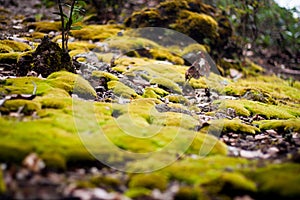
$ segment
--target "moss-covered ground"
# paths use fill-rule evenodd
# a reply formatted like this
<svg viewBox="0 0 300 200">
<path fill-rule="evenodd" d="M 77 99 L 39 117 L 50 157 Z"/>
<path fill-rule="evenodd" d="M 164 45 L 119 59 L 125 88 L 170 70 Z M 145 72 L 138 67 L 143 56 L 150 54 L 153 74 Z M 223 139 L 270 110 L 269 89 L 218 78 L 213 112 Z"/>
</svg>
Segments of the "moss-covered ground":
<svg viewBox="0 0 300 200">
<path fill-rule="evenodd" d="M 99 177 L 77 183 L 81 187 L 105 187 L 109 191 L 121 184 L 126 185 L 125 195 L 132 198 L 147 198 L 155 188 L 164 193 L 174 182 L 178 184 L 179 188 L 174 195 L 174 199 L 230 199 L 240 195 L 249 195 L 254 198 L 300 199 L 300 165 L 287 159 L 277 164 L 267 160 L 261 161 L 229 156 L 229 147 L 217 137 L 231 133 L 252 136 L 271 130 L 275 131 L 280 135 L 287 133 L 299 134 L 300 130 L 300 84 L 297 80 L 292 84 L 275 76 L 257 75 L 263 70 L 249 60 L 245 78 L 234 81 L 212 73 L 207 77 L 185 81 L 185 73 L 188 68 L 180 56 L 200 50 L 210 52 L 209 46 L 202 44 L 176 48 L 178 55 L 170 48 L 164 47 L 150 40 L 138 37 L 134 38 L 128 35 L 118 36 L 119 32 L 126 28 L 120 25 L 84 25 L 83 29 L 70 32 L 76 41 L 69 44 L 71 56 L 93 51 L 99 60 L 110 62 L 114 51 L 121 53 L 113 62 L 109 72 L 97 69 L 90 73 L 93 80 L 106 79 L 107 88 L 115 97 L 109 101 L 95 101 L 99 95 L 89 81 L 73 73 L 63 71 L 51 73 L 47 78 L 29 77 L 12 77 L 0 80 L 0 93 L 2 101 L 0 107 L 0 162 L 20 165 L 27 155 L 35 151 L 45 162 L 47 168 L 65 170 L 74 166 L 84 166 L 98 161 L 93 155 L 100 155 L 111 163 L 123 162 L 129 172 L 143 172 L 159 168 L 154 172 L 141 174 L 129 173 L 125 183 L 120 183 L 118 179 Z M 218 22 L 209 15 L 210 7 L 202 7 L 203 13 L 196 15 L 189 10 L 192 1 L 170 1 L 160 5 L 161 13 L 176 12 L 180 18 L 173 18 L 173 28 L 189 32 L 203 32 L 199 40 L 219 38 Z M 142 155 L 151 152 L 159 152 L 175 141 L 178 148 L 171 148 L 168 153 L 178 158 L 163 168 L 159 165 L 169 158 L 163 154 L 154 158 L 147 157 L 141 162 L 136 161 L 131 157 L 121 158 L 122 154 L 112 154 L 112 149 L 107 149 L 103 141 L 99 141 L 100 148 L 92 143 L 104 138 L 94 134 L 100 131 L 121 152 L 131 152 Z M 21 53 L 31 52 L 34 48 L 24 43 L 2 40 L 0 44 L 0 62 L 17 63 Z M 210 106 L 218 108 L 207 111 L 186 93 L 186 87 L 191 91 L 209 89 L 223 98 L 217 98 Z M 36 23 L 28 25 L 36 30 L 31 39 L 35 39 L 51 31 L 59 31 L 59 22 Z M 127 24 L 134 27 L 135 16 L 150 17 L 152 23 L 162 20 L 159 11 L 149 9 L 133 15 Z M 203 123 L 200 117 L 212 117 L 225 113 L 226 117 Z M 145 83 L 141 91 L 125 81 L 133 79 L 139 83 Z M 6 190 L 0 170 L 0 194 Z M 35 97 L 12 99 L 17 94 Z M 234 114 L 228 117 L 227 110 L 233 110 Z M 228 66 L 228 63 L 220 62 L 220 66 Z M 90 149 L 86 149 L 86 145 L 92 145 Z M 179 13 L 178 8 L 186 9 Z M 193 26 L 200 28 L 194 31 Z M 209 125 L 216 125 L 210 129 Z"/>
</svg>

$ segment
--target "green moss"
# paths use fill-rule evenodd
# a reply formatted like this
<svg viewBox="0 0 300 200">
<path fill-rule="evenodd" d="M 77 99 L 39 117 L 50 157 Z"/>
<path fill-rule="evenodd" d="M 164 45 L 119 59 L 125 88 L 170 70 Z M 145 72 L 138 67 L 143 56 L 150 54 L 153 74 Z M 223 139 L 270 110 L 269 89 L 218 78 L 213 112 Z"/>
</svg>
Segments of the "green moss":
<svg viewBox="0 0 300 200">
<path fill-rule="evenodd" d="M 184 60 L 181 57 L 174 55 L 167 50 L 167 49 L 160 48 L 158 49 L 152 49 L 151 48 L 150 53 L 153 58 L 153 59 L 158 60 L 167 60 L 175 64 L 182 65 L 184 64 Z"/>
<path fill-rule="evenodd" d="M 13 49 L 7 45 L 3 44 L 0 43 L 0 53 L 8 53 L 13 52 Z"/>
<path fill-rule="evenodd" d="M 84 25 L 82 29 L 78 30 L 72 30 L 71 33 L 75 38 L 85 40 L 91 40 L 95 41 L 99 40 L 101 41 L 111 37 L 116 36 L 118 32 L 120 32 L 123 28 L 122 26 L 116 25 Z"/>
<path fill-rule="evenodd" d="M 104 78 L 108 81 L 118 81 L 119 79 L 118 77 L 110 73 L 102 71 L 93 71 L 92 73 L 92 77 L 97 78 Z"/>
<path fill-rule="evenodd" d="M 253 126 L 242 123 L 242 121 L 238 119 L 228 120 L 229 119 L 224 119 L 218 122 L 218 119 L 216 123 L 223 124 L 223 132 L 227 133 L 230 132 L 240 133 L 251 134 L 259 133 L 261 131 L 258 128 Z"/>
<path fill-rule="evenodd" d="M 109 46 L 112 49 L 116 49 L 120 50 L 124 53 L 128 53 L 128 52 L 145 48 L 159 48 L 160 46 L 156 43 L 150 40 L 144 38 L 134 37 L 123 36 L 121 37 L 115 37 L 109 38 L 106 42 Z"/>
<path fill-rule="evenodd" d="M 81 50 L 79 49 L 88 50 L 92 50 L 96 48 L 97 46 L 98 45 L 88 42 L 83 41 L 79 41 L 77 42 L 72 42 L 68 43 L 68 50 Z"/>
<path fill-rule="evenodd" d="M 286 163 L 284 164 L 269 164 L 268 166 L 254 170 L 247 170 L 246 175 L 257 183 L 258 195 L 261 198 L 267 198 L 265 197 L 276 199 L 300 199 L 299 181 L 300 183 L 300 165 L 293 163 Z"/>
<path fill-rule="evenodd" d="M 121 97 L 130 99 L 131 98 L 137 98 L 139 96 L 134 90 L 120 82 L 116 81 L 111 81 L 109 82 L 108 83 L 108 88 L 112 90 L 113 90 L 114 94 L 115 94 Z"/>
<path fill-rule="evenodd" d="M 129 182 L 129 187 L 132 188 L 139 188 L 154 189 L 158 189 L 162 191 L 163 191 L 167 188 L 168 180 L 164 175 L 152 173 L 150 174 L 140 174 L 132 176 Z"/>
<path fill-rule="evenodd" d="M 252 77 L 245 79 L 241 79 L 226 86 L 224 90 L 228 95 L 232 95 L 241 96 L 245 95 L 246 92 L 251 91 L 255 91 L 260 93 L 264 96 L 271 96 L 272 98 L 280 100 L 281 99 L 285 101 L 298 101 L 298 103 L 300 99 L 300 95 L 299 88 L 293 87 L 289 85 L 288 81 L 283 80 L 275 76 L 260 76 L 256 77 Z"/>
<path fill-rule="evenodd" d="M 217 37 L 218 37 L 218 23 L 210 16 L 209 15 L 196 13 L 185 10 L 184 10 L 180 12 L 180 14 L 179 19 L 173 24 L 170 25 L 171 27 L 180 32 L 186 34 L 190 36 L 199 42 L 203 43 L 205 38 L 213 39 Z"/>
<path fill-rule="evenodd" d="M 113 190 L 117 188 L 122 184 L 121 180 L 118 179 L 113 177 L 107 176 L 95 176 L 90 179 L 90 183 L 91 183 L 97 187 L 105 188 L 107 190 Z"/>
<path fill-rule="evenodd" d="M 133 199 L 138 198 L 142 198 L 148 196 L 150 196 L 152 191 L 148 189 L 144 188 L 130 188 L 125 192 L 125 196 L 126 196 Z"/>
<path fill-rule="evenodd" d="M 36 22 L 29 24 L 29 28 L 33 28 L 37 32 L 47 33 L 51 31 L 56 31 L 56 32 L 60 31 L 61 27 L 61 22 L 55 22 L 43 21 L 39 21 L 41 22 Z"/>
<path fill-rule="evenodd" d="M 221 199 L 232 199 L 229 197 L 232 197 L 237 196 L 241 194 L 252 194 L 257 191 L 256 186 L 256 184 L 252 181 L 240 173 L 236 172 L 223 172 L 219 177 L 209 182 L 202 185 L 202 186 L 204 190 L 209 196 L 213 197 L 217 197 Z"/>
<path fill-rule="evenodd" d="M 18 52 L 22 52 L 31 50 L 31 48 L 28 44 L 24 43 L 11 40 L 0 40 L 0 46 L 4 45 L 7 46 L 13 50 L 13 51 Z"/>
<path fill-rule="evenodd" d="M 70 106 L 71 102 L 71 99 L 69 98 L 65 98 L 57 97 L 56 95 L 56 98 L 50 97 L 44 97 L 37 100 L 41 105 L 43 109 L 46 108 L 60 109 L 64 108 L 69 104 Z"/>
<path fill-rule="evenodd" d="M 220 108 L 233 108 L 236 112 L 238 115 L 247 116 L 253 116 L 257 114 L 264 117 L 268 119 L 285 119 L 294 118 L 300 116 L 300 112 L 299 112 L 297 107 L 294 107 L 286 105 L 270 105 L 259 102 L 242 99 L 243 100 L 227 100 L 221 101 Z M 219 101 L 215 102 L 218 103 Z"/>
<path fill-rule="evenodd" d="M 0 111 L 4 113 L 15 112 L 17 112 L 21 107 L 21 113 L 28 115 L 32 114 L 35 111 L 39 111 L 37 110 L 41 109 L 41 105 L 39 103 L 29 100 L 15 99 L 17 100 L 8 100 L 0 107 Z"/>
<path fill-rule="evenodd" d="M 146 8 L 139 11 L 137 11 L 132 14 L 132 16 L 126 19 L 125 18 L 124 24 L 133 28 L 142 27 L 157 26 L 161 23 L 162 17 L 161 17 L 159 12 L 153 8 Z"/>
<path fill-rule="evenodd" d="M 233 171 L 241 170 L 250 162 L 245 159 L 221 156 L 207 156 L 205 157 L 200 157 L 197 159 L 188 158 L 180 160 L 164 169 L 160 172 L 168 174 L 171 180 L 177 180 L 184 183 L 188 184 L 197 185 L 202 185 L 210 182 L 217 179 L 223 174 L 225 170 L 229 168 Z M 188 176 L 186 175 L 188 171 Z"/>
<path fill-rule="evenodd" d="M 89 51 L 85 49 L 78 49 L 76 50 L 71 50 L 69 53 L 70 57 L 73 57 L 79 54 L 85 53 Z M 78 58 L 77 61 L 82 61 L 80 59 L 82 58 Z M 85 59 L 84 57 L 83 59 Z"/>
<path fill-rule="evenodd" d="M 0 170 L 0 195 L 4 193 L 5 193 L 6 189 L 6 187 L 3 179 L 2 170 Z"/>
<path fill-rule="evenodd" d="M 187 100 L 184 96 L 180 95 L 170 95 L 166 97 L 170 102 L 184 104 L 184 105 L 188 105 L 189 103 L 188 98 Z"/>
<path fill-rule="evenodd" d="M 20 53 L 16 52 L 11 52 L 9 53 L 1 53 L 0 56 L 0 62 L 3 63 L 17 63 L 18 58 Z"/>
<path fill-rule="evenodd" d="M 46 35 L 47 34 L 40 32 L 35 32 L 37 31 L 34 32 L 30 34 L 33 39 L 43 39 Z"/>
<path fill-rule="evenodd" d="M 181 54 L 182 56 L 190 53 L 196 53 L 200 51 L 203 52 L 209 52 L 210 50 L 208 46 L 206 46 L 199 44 L 191 44 L 184 48 Z"/>
<path fill-rule="evenodd" d="M 203 193 L 200 188 L 196 188 L 187 186 L 183 186 L 182 188 L 181 186 L 174 196 L 174 200 L 195 200 L 204 199 L 203 194 Z"/>
<path fill-rule="evenodd" d="M 300 130 L 300 120 L 298 117 L 297 119 L 279 120 L 266 120 L 260 121 L 258 122 L 260 130 L 266 130 L 273 129 L 278 131 L 279 133 L 286 132 L 288 133 L 292 131 L 297 132 L 299 132 Z"/>
<path fill-rule="evenodd" d="M 169 94 L 168 92 L 160 88 L 156 88 L 149 87 L 145 88 L 145 90 L 143 96 L 145 98 L 156 98 L 158 99 L 165 96 Z"/>
<path fill-rule="evenodd" d="M 95 91 L 89 83 L 89 82 L 84 79 L 78 75 L 69 72 L 61 71 L 62 72 L 58 72 L 52 73 L 49 77 L 48 75 L 47 81 L 51 86 L 62 89 L 69 93 L 70 94 L 74 93 L 80 97 L 88 98 L 88 99 L 96 97 L 96 93 Z"/>
<path fill-rule="evenodd" d="M 50 169 L 61 170 L 65 170 L 67 166 L 66 165 L 66 159 L 61 155 L 55 152 L 48 152 L 41 155 L 41 159 L 45 162 L 47 168 Z"/>
<path fill-rule="evenodd" d="M 173 92 L 175 93 L 182 94 L 182 90 L 181 89 L 177 84 L 170 80 L 165 78 L 159 77 L 161 78 L 155 78 L 151 79 L 150 83 L 153 85 L 156 84 L 161 88 L 167 91 Z"/>
</svg>

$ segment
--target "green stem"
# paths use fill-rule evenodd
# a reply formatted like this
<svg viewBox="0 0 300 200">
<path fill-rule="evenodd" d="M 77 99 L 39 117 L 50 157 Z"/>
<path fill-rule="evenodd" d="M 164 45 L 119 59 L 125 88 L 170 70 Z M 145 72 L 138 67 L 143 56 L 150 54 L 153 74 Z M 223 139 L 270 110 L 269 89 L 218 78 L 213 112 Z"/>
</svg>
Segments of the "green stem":
<svg viewBox="0 0 300 200">
<path fill-rule="evenodd" d="M 58 1 L 58 5 L 61 18 L 62 28 L 62 48 L 63 52 L 66 52 L 65 43 L 65 30 L 64 26 L 65 22 L 64 21 L 64 17 L 63 13 L 62 4 L 61 0 L 56 0 Z"/>
</svg>

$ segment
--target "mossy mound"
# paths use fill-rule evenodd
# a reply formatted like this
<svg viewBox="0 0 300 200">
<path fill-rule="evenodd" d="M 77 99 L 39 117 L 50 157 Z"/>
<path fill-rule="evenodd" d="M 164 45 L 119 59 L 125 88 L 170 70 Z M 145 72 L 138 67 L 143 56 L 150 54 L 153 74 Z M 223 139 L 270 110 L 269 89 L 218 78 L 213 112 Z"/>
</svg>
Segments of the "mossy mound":
<svg viewBox="0 0 300 200">
<path fill-rule="evenodd" d="M 268 166 L 254 170 L 247 170 L 245 174 L 256 182 L 257 186 L 257 192 L 256 196 L 261 199 L 263 198 L 282 199 L 296 199 L 300 198 L 300 188 L 299 184 L 300 178 L 300 165 L 292 163 L 287 163 L 283 164 L 271 164 Z"/>
<path fill-rule="evenodd" d="M 188 11 L 181 11 L 179 14 L 179 18 L 172 24 L 170 24 L 170 28 L 172 28 L 182 33 L 186 34 L 195 39 L 200 43 L 203 44 L 205 40 L 206 39 L 213 40 L 213 39 L 218 37 L 218 23 L 211 16 L 204 14 L 200 14 Z"/>
<path fill-rule="evenodd" d="M 204 196 L 203 192 L 200 188 L 196 187 L 188 186 L 183 186 L 179 188 L 179 189 L 174 196 L 174 200 L 190 200 L 207 199 Z"/>
<path fill-rule="evenodd" d="M 38 22 L 30 23 L 28 26 L 29 29 L 33 29 L 37 32 L 48 33 L 52 31 L 56 31 L 57 32 L 61 30 L 61 22 L 55 22 L 45 21 L 42 21 Z"/>
<path fill-rule="evenodd" d="M 300 116 L 300 112 L 297 107 L 295 107 L 287 105 L 271 105 L 255 101 L 254 101 L 242 99 L 240 100 L 228 100 L 218 101 L 215 103 L 221 102 L 220 107 L 221 108 L 233 108 L 235 111 L 237 115 L 245 116 L 249 117 L 250 116 L 259 115 L 268 119 L 286 119 L 298 117 Z"/>
<path fill-rule="evenodd" d="M 108 81 L 118 81 L 119 79 L 118 77 L 110 73 L 102 71 L 93 71 L 92 73 L 92 77 L 95 78 L 104 78 Z"/>
<path fill-rule="evenodd" d="M 264 72 L 264 68 L 254 63 L 248 59 L 243 60 L 245 61 L 234 60 L 228 59 L 230 60 L 224 59 L 219 59 L 217 62 L 218 65 L 222 67 L 224 77 L 225 76 L 230 76 L 230 70 L 233 69 L 234 69 L 242 73 L 244 77 L 257 76 Z"/>
<path fill-rule="evenodd" d="M 166 176 L 161 175 L 153 173 L 149 174 L 140 174 L 132 176 L 129 182 L 129 188 L 144 188 L 153 190 L 154 189 L 158 189 L 162 191 L 163 191 L 167 188 L 168 180 Z"/>
<path fill-rule="evenodd" d="M 125 20 L 124 24 L 129 27 L 135 28 L 140 27 L 163 27 L 173 29 L 188 35 L 198 42 L 202 44 L 207 44 L 214 48 L 224 47 L 227 43 L 232 34 L 232 29 L 228 19 L 215 9 L 212 7 L 199 1 L 189 0 L 182 1 L 168 0 L 169 1 L 162 2 L 154 8 L 146 8 L 140 11 L 134 12 L 130 17 Z"/>
<path fill-rule="evenodd" d="M 275 76 L 260 76 L 256 77 L 252 77 L 245 79 L 241 79 L 236 82 L 227 85 L 224 89 L 225 93 L 229 95 L 242 96 L 249 92 L 257 93 L 255 100 L 258 100 L 264 102 L 268 102 L 269 97 L 279 100 L 286 101 L 299 102 L 300 96 L 299 88 L 291 86 L 288 81 L 286 81 Z M 299 83 L 297 80 L 295 85 Z"/>
<path fill-rule="evenodd" d="M 102 41 L 108 38 L 115 36 L 117 36 L 117 33 L 121 31 L 123 28 L 122 26 L 118 25 L 84 25 L 82 29 L 78 30 L 72 30 L 71 33 L 75 38 L 85 40 Z"/>
<path fill-rule="evenodd" d="M 148 88 L 145 88 L 144 94 L 142 96 L 145 98 L 156 98 L 158 99 L 165 96 L 169 94 L 170 93 L 160 88 L 146 87 Z"/>
<path fill-rule="evenodd" d="M 13 64 L 17 63 L 17 61 L 19 57 L 20 53 L 18 52 L 11 52 L 9 53 L 0 53 L 0 62 L 3 63 L 8 63 Z"/>
<path fill-rule="evenodd" d="M 12 51 L 17 52 L 21 52 L 28 51 L 32 49 L 28 44 L 24 43 L 11 40 L 0 40 L 0 49 L 1 49 L 5 50 L 6 48 L 6 52 L 0 52 L 3 53 L 8 53 Z"/>
<path fill-rule="evenodd" d="M 238 119 L 229 120 L 227 119 L 223 119 L 215 122 L 214 123 L 218 124 L 222 124 L 223 126 L 223 131 L 221 132 L 226 133 L 232 132 L 236 133 L 249 134 L 255 134 L 260 132 L 260 131 L 257 127 L 245 124 L 246 123 L 242 123 L 242 121 Z"/>
<path fill-rule="evenodd" d="M 116 81 L 112 81 L 108 82 L 108 89 L 109 89 L 113 90 L 114 94 L 122 98 L 128 98 L 126 99 L 137 98 L 139 96 L 133 89 L 120 82 Z"/>
<path fill-rule="evenodd" d="M 88 99 L 92 99 L 96 97 L 96 92 L 93 88 L 89 83 L 89 82 L 84 79 L 78 75 L 68 72 L 63 71 L 59 72 L 56 72 L 51 74 L 47 79 L 49 84 L 55 88 L 59 88 L 64 90 L 70 94 L 75 94 L 79 96 L 80 97 Z"/>
<path fill-rule="evenodd" d="M 0 107 L 0 112 L 3 114 L 8 114 L 11 112 L 15 112 L 19 111 L 20 113 L 24 113 L 25 115 L 29 115 L 38 110 L 41 109 L 41 105 L 39 103 L 29 100 L 15 99 L 17 100 L 9 100 L 4 103 L 5 104 Z"/>
<path fill-rule="evenodd" d="M 142 199 L 146 198 L 150 196 L 152 191 L 148 189 L 144 188 L 130 188 L 125 192 L 125 196 L 126 196 L 133 199 L 137 199 L 142 198 Z"/>
<path fill-rule="evenodd" d="M 168 79 L 164 78 L 154 78 L 150 80 L 150 83 L 153 85 L 157 84 L 159 87 L 169 92 L 177 93 L 178 94 L 182 94 L 182 90 L 177 84 L 173 82 Z"/>
<path fill-rule="evenodd" d="M 258 122 L 260 130 L 267 130 L 272 129 L 277 131 L 280 133 L 290 133 L 291 131 L 295 132 L 299 132 L 300 130 L 300 119 L 299 118 L 295 119 L 279 120 L 265 120 Z"/>
</svg>

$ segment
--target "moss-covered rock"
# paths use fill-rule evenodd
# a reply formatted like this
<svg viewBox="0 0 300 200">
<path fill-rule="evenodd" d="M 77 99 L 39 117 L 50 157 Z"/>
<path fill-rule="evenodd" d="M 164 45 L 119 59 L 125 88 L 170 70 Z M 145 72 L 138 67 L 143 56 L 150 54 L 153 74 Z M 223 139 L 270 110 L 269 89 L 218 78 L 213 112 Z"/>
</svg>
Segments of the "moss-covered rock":
<svg viewBox="0 0 300 200">
<path fill-rule="evenodd" d="M 154 189 L 158 189 L 162 191 L 164 191 L 167 187 L 168 181 L 167 177 L 160 174 L 150 173 L 152 174 L 140 174 L 132 176 L 129 182 L 129 187 L 132 188 L 139 188 Z"/>
<path fill-rule="evenodd" d="M 205 38 L 213 40 L 214 38 L 218 37 L 218 24 L 211 16 L 204 14 L 200 14 L 188 11 L 181 11 L 179 15 L 179 19 L 177 19 L 175 23 L 170 25 L 170 27 L 180 32 L 188 35 L 195 39 L 199 42 L 203 44 Z"/>
<path fill-rule="evenodd" d="M 32 70 L 45 77 L 46 77 L 52 73 L 55 72 L 63 70 L 71 72 L 75 72 L 74 66 L 72 65 L 72 61 L 69 54 L 65 52 L 61 49 L 57 43 L 53 42 L 47 37 L 45 37 L 36 49 L 32 54 L 33 60 L 33 65 L 30 70 Z M 24 71 L 18 73 L 25 75 L 28 73 Z"/>
</svg>

